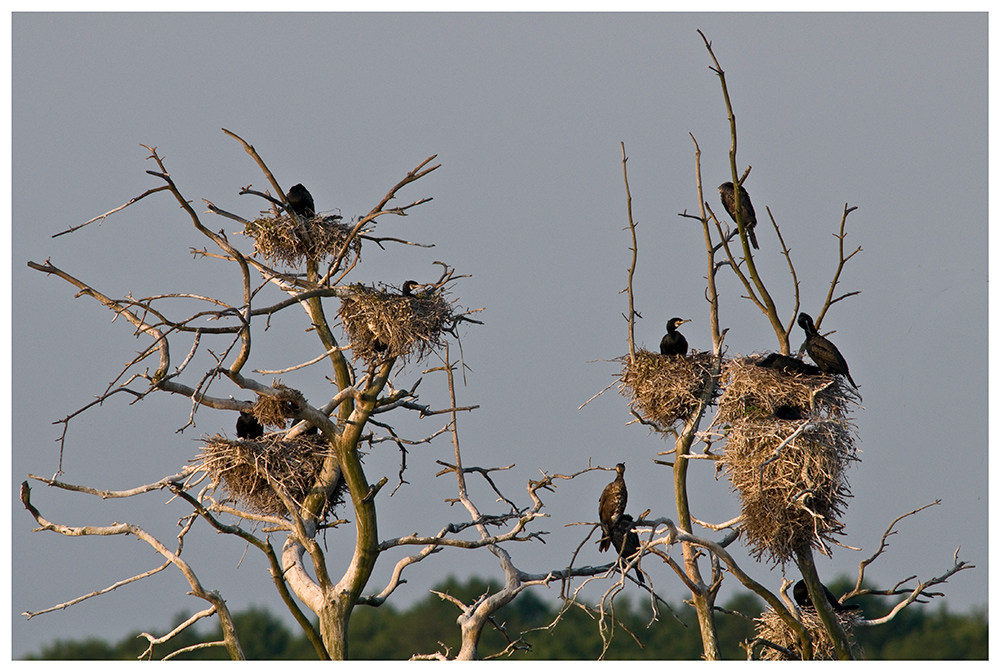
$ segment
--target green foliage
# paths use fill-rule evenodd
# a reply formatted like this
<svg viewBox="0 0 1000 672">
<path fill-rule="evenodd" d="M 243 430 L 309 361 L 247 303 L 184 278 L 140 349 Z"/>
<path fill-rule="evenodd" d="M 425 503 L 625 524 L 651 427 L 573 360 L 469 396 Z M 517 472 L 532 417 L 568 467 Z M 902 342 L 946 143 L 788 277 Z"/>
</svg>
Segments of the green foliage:
<svg viewBox="0 0 1000 672">
<path fill-rule="evenodd" d="M 443 652 L 454 655 L 460 646 L 459 610 L 455 604 L 434 594 L 402 611 L 387 604 L 377 608 L 361 607 L 352 614 L 349 636 L 349 657 L 358 660 L 405 660 L 416 654 Z M 988 655 L 988 626 L 986 609 L 976 609 L 967 614 L 952 614 L 943 605 L 935 610 L 910 607 L 884 626 L 856 628 L 855 634 L 868 659 L 986 659 Z M 555 628 L 546 627 L 556 618 L 558 606 L 542 599 L 538 590 L 527 590 L 496 614 L 494 620 L 513 639 L 523 638 L 510 660 L 595 660 L 603 649 L 596 613 L 574 606 L 567 610 Z M 611 660 L 640 659 L 651 660 L 700 659 L 702 649 L 695 610 L 686 605 L 673 608 L 681 622 L 663 608 L 654 622 L 647 600 L 622 598 L 615 601 L 614 615 L 618 622 L 605 658 Z M 233 615 L 246 658 L 261 660 L 315 659 L 315 651 L 299 630 L 291 631 L 284 621 L 257 607 Z M 146 647 L 146 640 L 135 633 L 112 645 L 93 638 L 79 642 L 59 640 L 28 659 L 69 660 L 136 659 Z M 754 623 L 737 614 L 717 612 L 716 621 L 723 658 L 740 660 L 746 656 L 740 644 L 753 636 Z M 454 596 L 466 604 L 499 588 L 499 582 L 473 578 L 461 582 L 451 577 L 435 590 Z M 218 628 L 187 631 L 168 644 L 154 648 L 154 659 L 185 646 L 221 638 Z M 724 605 L 724 609 L 752 618 L 759 614 L 763 605 L 755 595 L 741 592 Z M 504 651 L 509 641 L 494 627 L 486 628 L 480 644 L 480 656 L 485 657 Z M 865 614 L 874 617 L 887 613 L 896 599 L 870 597 L 850 601 L 862 606 Z M 178 660 L 219 660 L 227 658 L 223 648 L 217 647 L 182 654 Z M 848 585 L 843 580 L 829 586 L 839 596 Z M 186 617 L 177 616 L 174 626 Z"/>
</svg>

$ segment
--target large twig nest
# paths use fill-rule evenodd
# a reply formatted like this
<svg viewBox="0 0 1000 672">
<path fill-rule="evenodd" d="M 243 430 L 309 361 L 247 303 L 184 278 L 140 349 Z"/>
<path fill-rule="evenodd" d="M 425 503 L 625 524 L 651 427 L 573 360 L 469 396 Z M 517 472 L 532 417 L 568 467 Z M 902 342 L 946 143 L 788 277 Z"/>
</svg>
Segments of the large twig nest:
<svg viewBox="0 0 1000 672">
<path fill-rule="evenodd" d="M 837 376 L 791 374 L 755 365 L 759 358 L 745 357 L 730 360 L 725 363 L 722 374 L 725 391 L 719 402 L 718 422 L 731 425 L 748 420 L 770 417 L 776 414 L 787 419 L 795 416 L 804 417 L 814 409 L 830 416 L 846 418 L 847 406 L 856 399 L 856 394 Z"/>
<path fill-rule="evenodd" d="M 738 492 L 742 513 L 741 535 L 755 557 L 767 556 L 776 563 L 793 560 L 798 551 L 810 546 L 828 554 L 829 545 L 842 530 L 841 517 L 851 496 L 846 474 L 847 466 L 856 459 L 852 428 L 843 420 L 814 419 L 795 421 L 775 419 L 742 422 L 731 427 L 722 459 L 733 489 Z"/>
<path fill-rule="evenodd" d="M 635 351 L 634 361 L 628 356 L 623 358 L 624 365 L 620 378 L 620 392 L 631 400 L 631 405 L 643 419 L 667 427 L 680 419 L 685 419 L 698 408 L 705 386 L 711 383 L 714 357 L 711 352 L 696 352 L 686 356 L 672 355 L 662 355 L 643 349 Z"/>
<path fill-rule="evenodd" d="M 310 218 L 300 217 L 303 226 L 308 233 L 311 244 L 307 244 L 297 228 L 294 219 L 286 214 L 274 216 L 264 216 L 246 224 L 244 234 L 254 239 L 254 252 L 261 255 L 270 262 L 281 262 L 290 266 L 298 265 L 306 258 L 318 259 L 339 254 L 354 227 L 344 222 L 339 216 L 317 216 Z M 361 239 L 356 236 L 351 241 L 345 256 L 345 262 L 350 263 L 353 258 L 361 254 Z"/>
<path fill-rule="evenodd" d="M 403 365 L 412 354 L 419 362 L 435 349 L 444 346 L 443 334 L 453 329 L 455 321 L 454 310 L 441 291 L 405 295 L 354 284 L 352 294 L 343 298 L 338 314 L 349 337 L 354 356 L 369 362 L 386 357 L 400 357 Z"/>
<path fill-rule="evenodd" d="M 742 537 L 758 559 L 763 556 L 780 563 L 793 559 L 798 551 L 811 546 L 828 554 L 829 545 L 844 527 L 840 520 L 851 496 L 846 471 L 851 462 L 857 460 L 854 428 L 845 414 L 854 394 L 835 376 L 793 375 L 757 366 L 751 357 L 727 361 L 723 371 L 725 385 L 716 422 L 725 428 L 727 439 L 723 461 L 734 490 L 739 494 L 743 515 Z"/>
<path fill-rule="evenodd" d="M 281 396 L 270 396 L 259 394 L 251 412 L 262 425 L 282 429 L 286 428 L 286 418 L 298 418 L 297 409 L 306 401 L 300 391 L 284 385 L 276 378 L 272 383 L 272 388 Z"/>
<path fill-rule="evenodd" d="M 762 646 L 760 660 L 801 660 L 798 637 L 778 615 L 773 609 L 767 608 L 756 621 L 757 639 L 770 642 L 790 651 L 794 651 L 796 655 L 792 657 L 779 650 L 766 646 Z M 814 609 L 800 609 L 800 622 L 808 630 L 812 644 L 814 660 L 833 660 L 837 658 L 835 648 L 818 615 Z M 839 613 L 835 615 L 844 631 L 856 658 L 862 657 L 862 652 L 853 637 L 853 630 L 857 617 L 849 613 Z"/>
<path fill-rule="evenodd" d="M 205 438 L 205 445 L 200 457 L 200 467 L 210 475 L 215 486 L 223 485 L 230 498 L 250 512 L 289 518 L 289 513 L 274 487 L 279 487 L 295 504 L 301 505 L 316 483 L 316 479 L 331 451 L 329 445 L 319 436 L 286 439 L 281 435 L 268 435 L 254 440 L 244 439 L 231 440 L 218 435 Z M 327 501 L 324 514 L 343 501 L 343 478 L 341 484 Z"/>
</svg>

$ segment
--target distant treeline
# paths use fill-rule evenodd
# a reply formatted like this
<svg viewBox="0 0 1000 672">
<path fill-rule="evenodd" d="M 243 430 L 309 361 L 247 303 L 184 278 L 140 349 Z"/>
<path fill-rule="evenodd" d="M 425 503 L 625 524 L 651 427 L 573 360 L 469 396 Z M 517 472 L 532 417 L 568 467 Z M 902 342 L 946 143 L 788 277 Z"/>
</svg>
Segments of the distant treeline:
<svg viewBox="0 0 1000 672">
<path fill-rule="evenodd" d="M 985 608 L 962 614 L 951 613 L 943 607 L 910 607 L 886 625 L 858 628 L 854 631 L 866 659 L 988 659 L 988 623 Z M 603 648 L 597 620 L 576 606 L 568 609 L 555 628 L 546 628 L 556 617 L 558 606 L 541 599 L 529 589 L 497 614 L 494 621 L 503 627 L 506 636 L 493 627 L 484 632 L 480 647 L 481 658 L 491 656 L 512 645 L 511 660 L 595 660 Z M 460 635 L 456 620 L 459 614 L 455 605 L 432 595 L 402 611 L 388 604 L 378 608 L 358 607 L 351 618 L 349 649 L 350 659 L 406 660 L 415 654 L 427 654 L 439 651 L 453 655 L 459 649 Z M 617 626 L 605 659 L 700 659 L 702 650 L 695 612 L 688 606 L 672 607 L 677 619 L 664 608 L 652 624 L 649 604 L 644 601 L 617 599 L 613 616 L 625 627 Z M 284 621 L 262 609 L 253 608 L 233 614 L 246 658 L 263 660 L 316 659 L 315 651 L 300 631 L 291 631 Z M 146 649 L 147 641 L 136 632 L 112 644 L 95 638 L 82 641 L 58 640 L 27 659 L 66 660 L 134 660 Z M 755 595 L 745 592 L 723 605 L 727 613 L 717 613 L 718 633 L 724 658 L 746 659 L 746 651 L 739 644 L 753 637 L 754 624 L 742 616 L 757 616 L 763 605 Z M 486 592 L 490 583 L 476 578 L 461 583 L 451 578 L 434 589 L 456 596 L 466 602 Z M 170 643 L 154 648 L 154 658 L 159 659 L 173 651 L 221 635 L 204 630 L 183 634 Z M 865 614 L 874 617 L 886 614 L 892 601 L 871 597 L 851 601 L 861 605 Z M 182 654 L 178 660 L 226 659 L 224 649 L 217 647 Z M 839 595 L 846 584 L 834 582 L 830 587 Z M 174 625 L 181 623 L 186 616 L 177 616 Z M 165 626 L 157 634 L 169 631 Z"/>
</svg>

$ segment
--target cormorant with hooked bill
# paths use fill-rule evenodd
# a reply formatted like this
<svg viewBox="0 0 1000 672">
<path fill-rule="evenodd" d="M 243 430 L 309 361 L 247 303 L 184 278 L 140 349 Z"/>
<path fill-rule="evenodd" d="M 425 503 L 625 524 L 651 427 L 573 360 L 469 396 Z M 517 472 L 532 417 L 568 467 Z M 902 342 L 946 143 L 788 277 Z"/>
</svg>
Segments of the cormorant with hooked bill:
<svg viewBox="0 0 1000 672">
<path fill-rule="evenodd" d="M 631 515 L 623 513 L 618 522 L 611 531 L 611 543 L 620 558 L 626 561 L 630 560 L 639 550 L 639 540 L 637 534 L 634 529 L 634 521 Z M 634 569 L 636 577 L 640 585 L 645 585 L 644 579 L 637 565 Z"/>
<path fill-rule="evenodd" d="M 315 208 L 313 198 L 307 189 L 301 184 L 296 184 L 290 188 L 286 196 L 286 200 L 288 205 L 295 214 L 304 218 L 310 218 L 315 216 Z"/>
<path fill-rule="evenodd" d="M 599 519 L 601 527 L 602 535 L 599 545 L 599 552 L 607 551 L 611 543 L 613 531 L 615 527 L 624 513 L 626 507 L 628 494 L 624 479 L 625 465 L 619 462 L 615 468 L 617 475 L 615 479 L 604 488 L 599 500 Z"/>
<path fill-rule="evenodd" d="M 759 249 L 754 230 L 756 223 L 755 213 L 749 196 L 745 188 L 740 184 L 739 191 L 743 217 L 743 223 L 750 243 L 754 249 Z M 719 186 L 719 191 L 722 203 L 726 211 L 735 223 L 737 221 L 736 212 L 736 204 L 732 182 L 725 182 Z"/>
<path fill-rule="evenodd" d="M 237 420 L 236 431 L 238 438 L 255 439 L 264 435 L 264 428 L 254 415 L 245 411 L 240 411 L 240 415 Z"/>
<path fill-rule="evenodd" d="M 850 375 L 847 362 L 833 343 L 819 334 L 810 315 L 800 312 L 798 319 L 798 324 L 806 332 L 806 349 L 809 355 L 820 369 L 826 373 L 839 374 L 844 375 L 855 389 L 858 387 Z"/>
<path fill-rule="evenodd" d="M 773 369 L 789 374 L 819 375 L 821 372 L 820 368 L 806 363 L 797 358 L 777 353 L 771 353 L 754 363 L 758 366 Z"/>
<path fill-rule="evenodd" d="M 660 351 L 661 355 L 686 355 L 688 350 L 688 343 L 684 336 L 677 331 L 677 326 L 692 321 L 674 317 L 669 320 L 666 326 L 667 332 L 661 340 L 660 345 Z"/>
<path fill-rule="evenodd" d="M 807 586 L 803 580 L 799 580 L 793 588 L 793 597 L 798 606 L 802 608 L 814 609 L 813 603 L 809 595 Z M 827 599 L 834 611 L 838 613 L 859 610 L 861 606 L 855 605 L 842 605 L 825 585 L 821 584 Z"/>
</svg>

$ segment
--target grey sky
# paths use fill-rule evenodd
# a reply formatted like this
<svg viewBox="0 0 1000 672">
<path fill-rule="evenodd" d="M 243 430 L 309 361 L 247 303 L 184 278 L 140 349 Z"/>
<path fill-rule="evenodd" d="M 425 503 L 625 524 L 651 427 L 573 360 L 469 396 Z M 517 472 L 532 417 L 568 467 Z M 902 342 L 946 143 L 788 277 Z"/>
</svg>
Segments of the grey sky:
<svg viewBox="0 0 1000 672">
<path fill-rule="evenodd" d="M 385 219 L 378 230 L 437 247 L 368 249 L 352 280 L 368 283 L 434 279 L 439 258 L 469 274 L 455 290 L 465 307 L 484 307 L 484 325 L 462 332 L 468 382 L 458 402 L 482 406 L 459 423 L 466 464 L 517 467 L 497 477 L 506 495 L 525 505 L 524 484 L 538 475 L 627 462 L 631 509 L 673 516 L 671 474 L 651 461 L 667 445 L 628 422 L 626 401 L 613 389 L 580 411 L 580 404 L 610 383 L 619 368 L 608 360 L 627 352 L 624 289 L 629 256 L 619 142 L 625 141 L 639 247 L 637 340 L 653 349 L 671 315 L 693 319 L 683 330 L 694 349 L 710 347 L 701 229 L 677 213 L 697 210 L 691 132 L 702 148 L 702 173 L 717 211 L 714 186 L 728 179 L 729 134 L 720 88 L 696 28 L 705 31 L 726 71 L 739 126 L 739 167 L 754 166 L 747 184 L 758 214 L 759 261 L 785 320 L 791 316 L 790 277 L 765 214 L 769 207 L 794 255 L 806 312 L 822 304 L 836 260 L 835 232 L 845 203 L 859 207 L 848 220 L 847 246 L 865 248 L 846 268 L 840 289 L 863 292 L 834 306 L 823 323 L 849 362 L 865 400 L 855 416 L 863 461 L 851 469 L 846 545 L 817 563 L 822 576 L 853 575 L 894 517 L 939 498 L 943 504 L 906 521 L 868 577 L 885 587 L 908 575 L 939 576 L 955 552 L 977 566 L 944 586 L 951 609 L 987 603 L 987 23 L 985 14 L 583 14 L 199 15 L 17 14 L 13 21 L 13 493 L 27 473 L 54 474 L 60 419 L 98 395 L 142 342 L 98 304 L 26 266 L 28 260 L 55 264 L 112 296 L 207 290 L 236 301 L 239 282 L 220 261 L 192 259 L 188 249 L 206 245 L 171 199 L 157 196 L 73 235 L 50 238 L 157 185 L 141 143 L 157 147 L 184 195 L 248 215 L 261 205 L 237 190 L 266 182 L 242 148 L 219 129 L 232 129 L 254 145 L 285 187 L 304 182 L 321 210 L 339 209 L 347 218 L 368 211 L 406 172 L 434 153 L 443 168 L 403 192 L 401 201 L 433 196 L 407 219 Z M 38 532 L 13 495 L 12 653 L 17 657 L 57 637 L 120 637 L 132 628 L 163 629 L 177 612 L 203 609 L 175 570 L 66 610 L 26 621 L 19 613 L 51 606 L 156 566 L 161 559 L 136 539 L 68 539 Z M 128 488 L 172 474 L 197 454 L 199 435 L 233 431 L 235 414 L 203 408 L 193 429 L 175 435 L 190 411 L 186 399 L 156 395 L 132 407 L 117 398 L 71 425 L 63 479 L 103 488 Z M 378 510 L 381 536 L 435 531 L 462 513 L 443 504 L 455 485 L 433 475 L 452 448 L 442 439 L 411 451 L 406 486 Z M 258 603 L 282 610 L 261 557 L 233 541 L 202 531 L 189 538 L 184 552 L 206 586 L 220 591 L 234 610 Z M 583 530 L 565 524 L 596 518 L 596 499 L 610 476 L 600 471 L 548 493 L 547 542 L 512 547 L 516 565 L 536 573 L 566 566 Z M 133 521 L 170 543 L 182 508 L 163 497 L 104 503 L 35 486 L 36 503 L 47 517 L 70 525 Z M 724 278 L 721 311 L 730 356 L 775 349 L 774 334 L 731 277 Z M 409 569 L 396 604 L 410 604 L 448 574 L 500 576 L 493 556 L 486 552 L 446 552 Z M 255 345 L 252 368 L 281 368 L 320 354 L 301 313 L 281 318 Z M 693 479 L 694 513 L 703 520 L 726 521 L 739 512 L 727 481 L 701 466 Z M 396 480 L 399 453 L 383 445 L 369 457 L 369 478 Z M 317 371 L 286 377 L 315 403 L 332 393 Z M 428 376 L 421 400 L 442 408 L 448 399 L 442 381 Z M 674 601 L 684 593 L 668 569 L 656 567 L 657 588 Z M 334 574 L 354 543 L 327 536 Z M 438 429 L 440 420 L 399 421 L 412 439 Z M 379 591 L 400 553 L 381 559 L 369 591 Z M 746 561 L 752 574 L 777 589 L 781 572 Z M 413 384 L 421 367 L 412 366 L 396 377 L 399 387 Z M 606 560 L 588 547 L 579 561 L 595 565 Z M 494 499 L 478 483 L 473 493 L 484 507 Z M 239 229 L 231 222 L 207 217 L 212 228 Z"/>
</svg>

